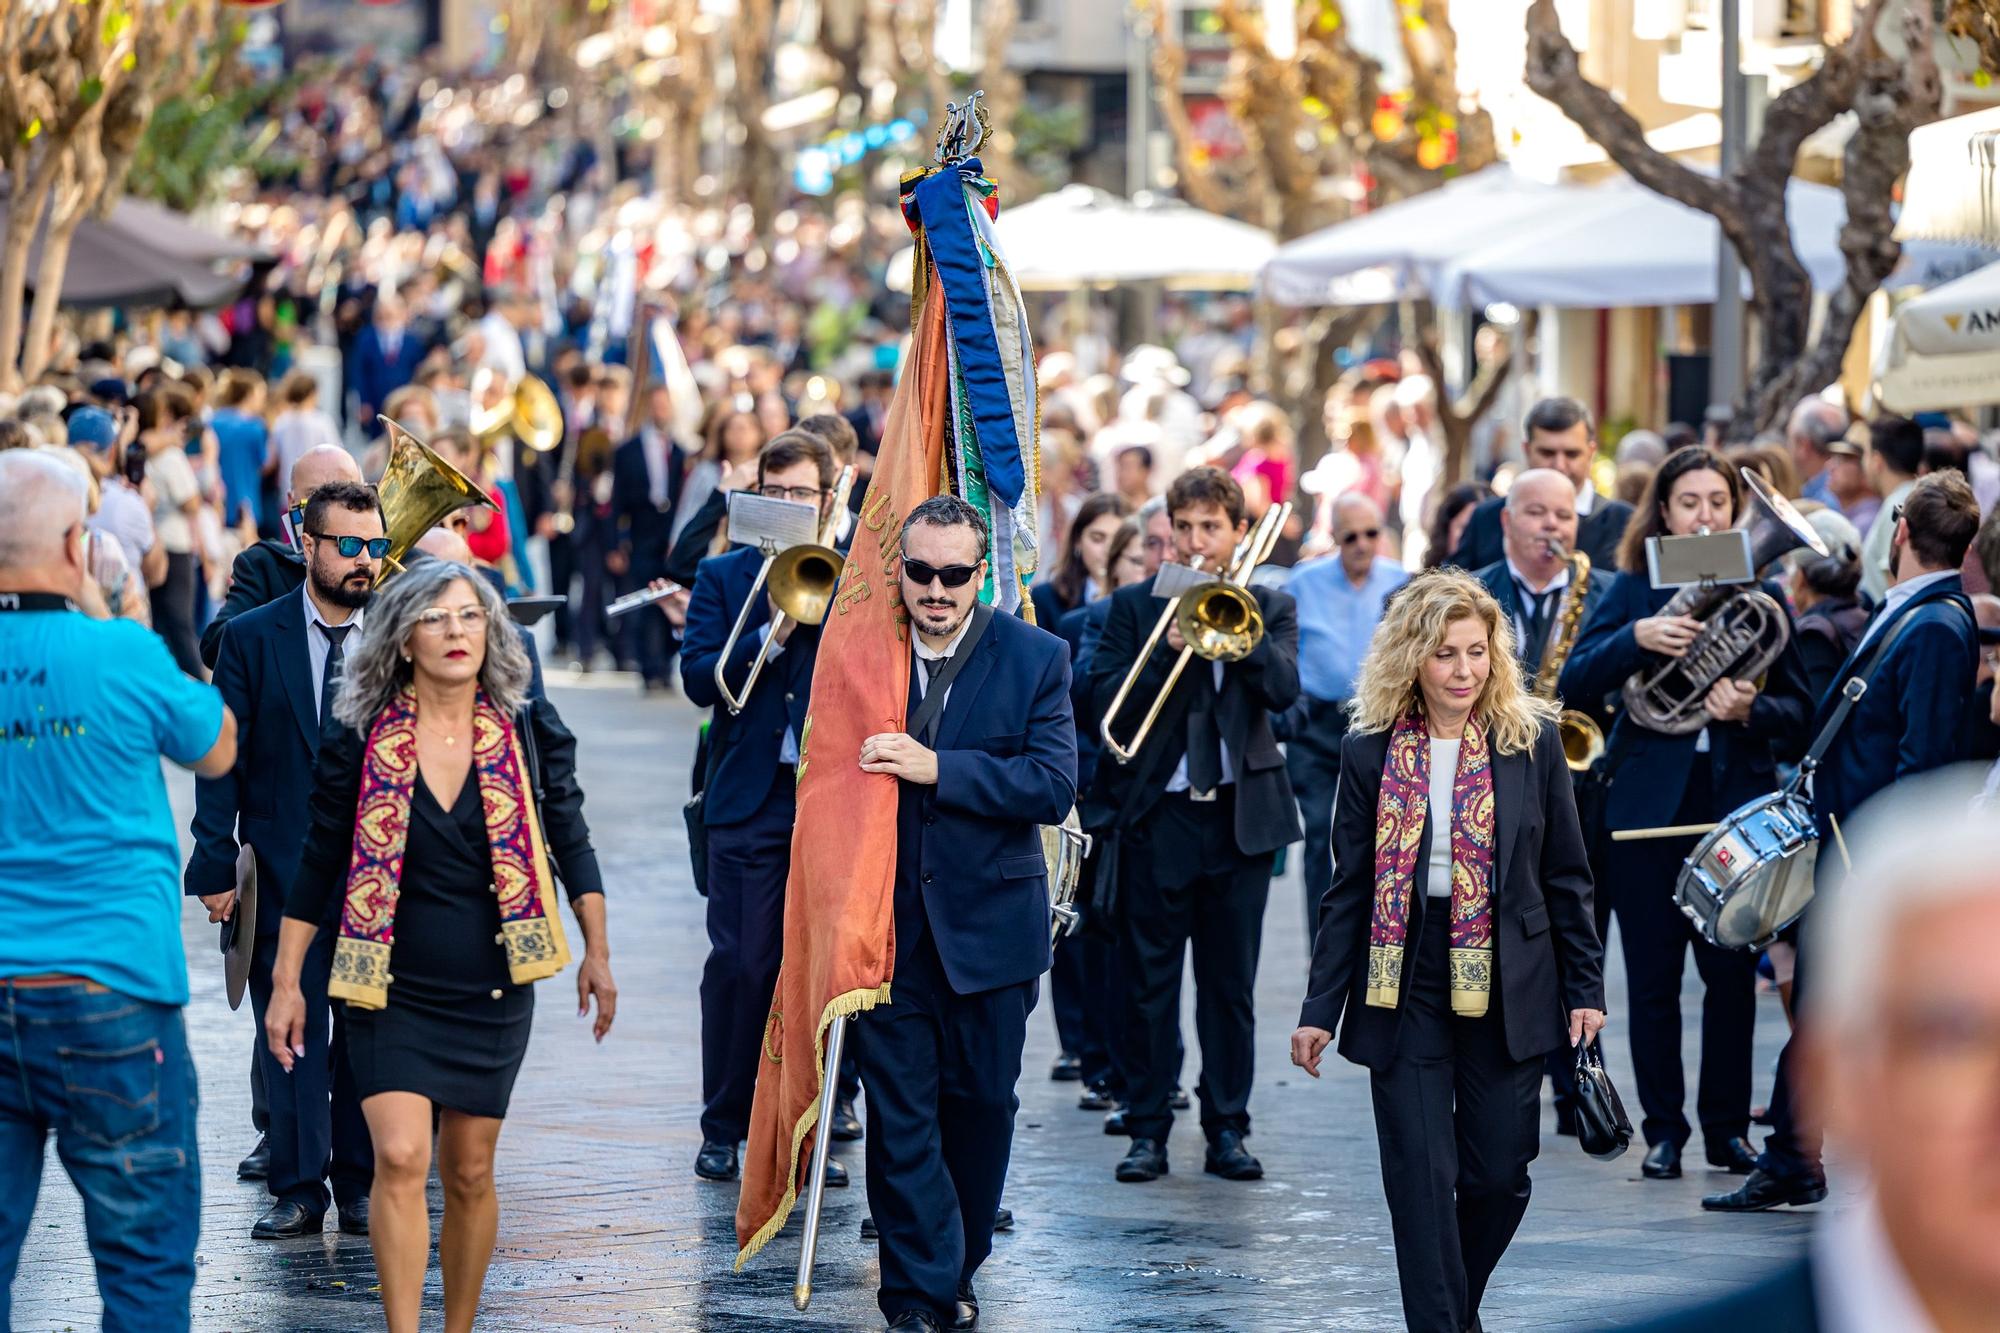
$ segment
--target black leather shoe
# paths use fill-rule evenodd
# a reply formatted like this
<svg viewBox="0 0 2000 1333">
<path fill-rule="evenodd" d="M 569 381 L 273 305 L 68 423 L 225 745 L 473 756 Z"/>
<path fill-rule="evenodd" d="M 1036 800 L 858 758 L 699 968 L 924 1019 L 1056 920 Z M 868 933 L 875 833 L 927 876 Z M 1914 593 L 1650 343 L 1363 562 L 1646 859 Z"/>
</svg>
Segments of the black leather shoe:
<svg viewBox="0 0 2000 1333">
<path fill-rule="evenodd" d="M 831 1125 L 831 1134 L 834 1142 L 851 1142 L 861 1140 L 864 1136 L 863 1126 L 856 1115 L 851 1099 L 841 1099 L 837 1102 Z"/>
<path fill-rule="evenodd" d="M 827 1188 L 847 1188 L 851 1182 L 848 1171 L 840 1161 L 829 1156 L 826 1167 L 825 1182 Z"/>
<path fill-rule="evenodd" d="M 695 1161 L 695 1172 L 699 1178 L 720 1181 L 732 1181 L 738 1177 L 738 1155 L 735 1145 L 704 1141 Z"/>
<path fill-rule="evenodd" d="M 1682 1176 L 1681 1153 L 1679 1147 L 1670 1141 L 1663 1141 L 1652 1146 L 1646 1154 L 1642 1164 L 1642 1174 L 1645 1178 L 1654 1180 L 1677 1179 Z"/>
<path fill-rule="evenodd" d="M 341 1206 L 338 1211 L 338 1228 L 341 1233 L 356 1236 L 365 1236 L 369 1235 L 370 1203 L 368 1196 L 364 1195 L 346 1205 Z"/>
<path fill-rule="evenodd" d="M 1211 1140 L 1206 1153 L 1204 1171 L 1230 1180 L 1241 1181 L 1261 1179 L 1264 1173 L 1261 1164 L 1244 1146 L 1241 1133 L 1231 1130 L 1222 1130 Z"/>
<path fill-rule="evenodd" d="M 239 1163 L 237 1170 L 237 1179 L 245 1181 L 262 1181 L 268 1178 L 270 1153 L 268 1137 L 262 1135 L 253 1150 Z"/>
<path fill-rule="evenodd" d="M 1009 1208 L 999 1206 L 996 1210 L 994 1230 L 998 1232 L 1010 1232 L 1014 1226 L 1014 1216 Z"/>
<path fill-rule="evenodd" d="M 1741 1175 L 1749 1175 L 1756 1167 L 1759 1154 L 1747 1139 L 1737 1136 L 1717 1145 L 1711 1145 L 1706 1152 L 1707 1163 L 1713 1168 Z"/>
<path fill-rule="evenodd" d="M 950 1327 L 954 1330 L 972 1330 L 977 1328 L 979 1316 L 979 1306 L 977 1296 L 970 1281 L 962 1281 L 958 1284 L 954 1318 Z"/>
<path fill-rule="evenodd" d="M 871 1215 L 863 1218 L 860 1225 L 859 1235 L 862 1241 L 875 1241 L 879 1240 L 879 1234 L 875 1223 Z"/>
<path fill-rule="evenodd" d="M 886 1333 L 940 1333 L 940 1325 L 935 1316 L 926 1310 L 909 1310 L 901 1313 L 886 1325 Z"/>
<path fill-rule="evenodd" d="M 1169 1103 L 1172 1109 L 1179 1110 L 1189 1109 L 1191 1104 L 1190 1096 L 1185 1089 L 1177 1086 L 1169 1098 Z"/>
<path fill-rule="evenodd" d="M 324 1213 L 313 1211 L 302 1204 L 292 1200 L 278 1200 L 271 1205 L 252 1227 L 252 1237 L 258 1239 L 283 1239 L 319 1234 L 323 1231 Z"/>
<path fill-rule="evenodd" d="M 1057 1058 L 1052 1065 L 1050 1076 L 1053 1081 L 1064 1082 L 1080 1081 L 1082 1077 L 1082 1062 L 1080 1057 L 1064 1050 Z"/>
<path fill-rule="evenodd" d="M 1118 1098 L 1104 1085 L 1100 1083 L 1087 1086 L 1078 1098 L 1078 1109 L 1088 1111 L 1107 1111 L 1119 1106 Z"/>
<path fill-rule="evenodd" d="M 1132 1139 L 1130 1150 L 1115 1168 L 1115 1178 L 1121 1182 L 1131 1183 L 1152 1181 L 1169 1172 L 1168 1160 L 1164 1147 L 1156 1141 L 1148 1138 Z"/>
<path fill-rule="evenodd" d="M 1740 1187 L 1733 1191 L 1703 1197 L 1703 1210 L 1725 1212 L 1747 1212 L 1766 1211 L 1784 1205 L 1801 1206 L 1819 1202 L 1826 1197 L 1827 1189 L 1823 1179 L 1785 1179 L 1766 1172 L 1760 1168 L 1751 1171 Z"/>
<path fill-rule="evenodd" d="M 1126 1107 L 1118 1106 L 1108 1112 L 1105 1116 L 1103 1124 L 1103 1131 L 1107 1136 L 1123 1137 L 1127 1135 L 1126 1122 Z"/>
</svg>

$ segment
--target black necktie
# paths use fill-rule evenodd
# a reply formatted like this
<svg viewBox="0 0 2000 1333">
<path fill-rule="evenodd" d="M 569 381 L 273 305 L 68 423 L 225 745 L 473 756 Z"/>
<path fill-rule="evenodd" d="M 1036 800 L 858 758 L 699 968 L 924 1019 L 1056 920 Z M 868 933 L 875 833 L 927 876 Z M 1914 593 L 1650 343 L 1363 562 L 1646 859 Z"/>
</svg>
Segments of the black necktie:
<svg viewBox="0 0 2000 1333">
<path fill-rule="evenodd" d="M 926 695 L 935 685 L 938 677 L 951 659 L 944 657 L 928 658 L 921 658 L 926 674 Z M 933 748 L 943 709 L 943 702 L 941 701 L 927 721 L 923 738 L 925 744 Z"/>
<path fill-rule="evenodd" d="M 344 639 L 354 627 L 349 624 L 338 626 L 319 625 L 320 632 L 327 638 L 329 648 L 322 671 L 320 697 L 320 716 L 323 720 L 329 712 L 340 677 L 344 655 L 342 645 Z"/>
<path fill-rule="evenodd" d="M 1549 594 L 1533 592 L 1524 585 L 1516 584 L 1522 608 L 1525 633 L 1524 656 L 1529 662 L 1539 662 L 1540 649 L 1545 633 Z"/>
<path fill-rule="evenodd" d="M 1222 781 L 1221 743 L 1214 712 L 1215 694 L 1212 665 L 1200 661 L 1193 678 L 1187 721 L 1187 756 L 1186 771 L 1191 791 L 1202 794 L 1212 794 Z"/>
</svg>

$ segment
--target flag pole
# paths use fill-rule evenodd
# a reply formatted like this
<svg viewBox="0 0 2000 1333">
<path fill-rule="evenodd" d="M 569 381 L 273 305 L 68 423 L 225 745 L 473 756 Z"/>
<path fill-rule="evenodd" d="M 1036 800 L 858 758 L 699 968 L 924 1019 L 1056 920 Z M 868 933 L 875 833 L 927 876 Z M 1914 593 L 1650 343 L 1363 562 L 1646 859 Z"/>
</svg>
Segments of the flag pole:
<svg viewBox="0 0 2000 1333">
<path fill-rule="evenodd" d="M 842 1017 L 833 1023 L 827 1035 L 825 1073 L 819 1106 L 818 1126 L 810 1165 L 810 1180 L 804 1214 L 801 1249 L 793 1296 L 795 1309 L 805 1312 L 811 1299 L 812 1279 L 832 1136 L 829 1131 L 837 1104 L 840 1065 L 843 1057 L 845 1033 L 850 1020 Z"/>
</svg>

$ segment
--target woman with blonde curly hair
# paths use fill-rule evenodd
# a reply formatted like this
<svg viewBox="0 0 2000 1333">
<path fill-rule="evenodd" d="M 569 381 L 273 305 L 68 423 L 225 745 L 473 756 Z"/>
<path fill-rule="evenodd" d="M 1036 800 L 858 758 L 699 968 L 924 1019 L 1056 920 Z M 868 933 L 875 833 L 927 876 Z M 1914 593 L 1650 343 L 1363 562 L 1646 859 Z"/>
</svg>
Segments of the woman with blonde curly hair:
<svg viewBox="0 0 2000 1333">
<path fill-rule="evenodd" d="M 1406 1323 L 1411 1330 L 1476 1329 L 1483 1288 L 1525 1214 L 1538 1141 L 1541 1077 L 1548 1052 L 1591 1040 L 1605 1022 L 1601 947 L 1592 915 L 1592 881 L 1552 704 L 1528 693 L 1513 652 L 1511 623 L 1484 586 L 1463 570 L 1424 570 L 1390 597 L 1355 686 L 1332 826 L 1334 879 L 1322 903 L 1307 998 L 1292 1043 L 1292 1061 L 1314 1077 L 1337 1029 L 1341 1054 L 1368 1069 Z"/>
</svg>

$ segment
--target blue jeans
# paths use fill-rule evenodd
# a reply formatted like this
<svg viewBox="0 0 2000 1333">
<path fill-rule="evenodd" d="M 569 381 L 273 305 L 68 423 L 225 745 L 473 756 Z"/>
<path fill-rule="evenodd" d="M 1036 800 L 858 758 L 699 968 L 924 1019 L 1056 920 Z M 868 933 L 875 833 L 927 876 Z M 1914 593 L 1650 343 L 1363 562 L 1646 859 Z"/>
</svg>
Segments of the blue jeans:
<svg viewBox="0 0 2000 1333">
<path fill-rule="evenodd" d="M 11 1289 L 38 1192 L 48 1132 L 55 1131 L 59 1157 L 83 1200 L 88 1242 L 96 1267 L 106 1333 L 188 1329 L 199 1225 L 200 1177 L 196 1138 L 198 1088 L 180 1008 L 133 999 L 93 984 L 23 987 L 0 979 L 0 1328 L 12 1327 Z"/>
</svg>

